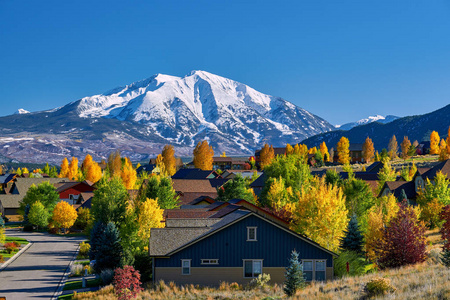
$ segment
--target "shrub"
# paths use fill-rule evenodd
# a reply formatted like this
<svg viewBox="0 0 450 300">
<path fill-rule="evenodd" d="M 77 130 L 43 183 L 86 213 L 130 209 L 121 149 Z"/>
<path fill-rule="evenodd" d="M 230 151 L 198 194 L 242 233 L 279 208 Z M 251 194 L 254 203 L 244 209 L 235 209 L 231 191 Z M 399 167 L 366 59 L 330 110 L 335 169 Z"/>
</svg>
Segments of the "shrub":
<svg viewBox="0 0 450 300">
<path fill-rule="evenodd" d="M 241 286 L 236 282 L 231 282 L 233 283 L 230 283 L 229 287 L 231 288 L 229 289 L 236 290 L 240 290 L 241 288 Z"/>
<path fill-rule="evenodd" d="M 5 242 L 4 247 L 9 254 L 10 254 L 15 251 L 17 251 L 17 246 L 13 243 L 15 242 L 8 242 L 10 243 L 6 243 Z"/>
<path fill-rule="evenodd" d="M 4 263 L 4 259 L 3 255 L 0 254 L 0 263 Z"/>
<path fill-rule="evenodd" d="M 448 249 L 443 249 L 443 251 L 441 253 L 441 259 L 440 257 L 442 264 L 449 268 L 450 268 L 450 250 Z"/>
<path fill-rule="evenodd" d="M 249 286 L 251 288 L 261 288 L 265 286 L 270 280 L 270 274 L 259 274 L 258 277 L 255 278 L 250 281 Z"/>
<path fill-rule="evenodd" d="M 114 289 L 115 293 L 119 300 L 125 300 L 134 298 L 143 290 L 141 286 L 140 277 L 139 272 L 135 270 L 132 266 L 124 266 L 124 268 L 118 268 L 115 270 L 114 281 Z"/>
<path fill-rule="evenodd" d="M 366 283 L 365 287 L 365 291 L 368 297 L 372 297 L 380 295 L 386 295 L 387 293 L 391 293 L 395 292 L 396 289 L 392 286 L 390 281 L 389 279 L 377 277 L 373 279 Z"/>
<path fill-rule="evenodd" d="M 114 270 L 110 269 L 105 269 L 100 272 L 100 277 L 102 281 L 103 285 L 107 285 L 111 283 L 113 281 L 114 275 Z"/>
<path fill-rule="evenodd" d="M 334 272 L 337 277 L 340 277 L 348 275 L 353 276 L 358 276 L 367 273 L 367 267 L 370 263 L 367 262 L 363 256 L 353 251 L 342 251 L 339 255 L 334 261 Z M 347 261 L 349 264 L 349 273 L 347 273 L 347 265 L 346 267 Z"/>
<path fill-rule="evenodd" d="M 20 246 L 21 246 L 19 242 L 15 241 L 11 242 L 18 248 L 20 248 Z"/>
<path fill-rule="evenodd" d="M 85 257 L 87 257 L 90 249 L 90 244 L 85 242 L 81 242 L 83 243 L 80 243 L 79 255 Z"/>
</svg>

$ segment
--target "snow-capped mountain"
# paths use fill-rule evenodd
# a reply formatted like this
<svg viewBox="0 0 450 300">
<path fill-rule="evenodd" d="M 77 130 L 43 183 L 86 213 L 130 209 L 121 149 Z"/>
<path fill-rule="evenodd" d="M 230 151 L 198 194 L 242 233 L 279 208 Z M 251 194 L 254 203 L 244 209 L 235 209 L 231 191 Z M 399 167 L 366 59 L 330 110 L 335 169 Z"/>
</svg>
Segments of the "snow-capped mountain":
<svg viewBox="0 0 450 300">
<path fill-rule="evenodd" d="M 14 113 L 16 114 L 26 114 L 30 113 L 30 112 L 24 109 L 21 108 L 17 110 L 18 111 Z"/>
<path fill-rule="evenodd" d="M 352 122 L 341 125 L 334 126 L 340 130 L 349 130 L 357 126 L 368 124 L 374 122 L 378 122 L 384 124 L 390 123 L 391 122 L 399 118 L 399 117 L 391 115 L 387 115 L 386 117 L 380 115 L 376 115 L 374 116 L 370 116 L 367 118 L 365 118 L 355 122 Z"/>
<path fill-rule="evenodd" d="M 78 151 L 93 152 L 94 156 L 105 157 L 112 149 L 126 146 L 131 147 L 127 151 L 140 154 L 135 159 L 140 159 L 142 155 L 150 156 L 160 153 L 162 146 L 167 143 L 173 144 L 178 150 L 177 155 L 190 155 L 197 142 L 207 138 L 217 154 L 223 151 L 230 155 L 250 154 L 265 143 L 282 146 L 288 143 L 294 144 L 316 134 L 333 130 L 334 126 L 321 118 L 281 98 L 263 94 L 244 84 L 203 71 L 194 71 L 183 77 L 179 77 L 160 74 L 95 96 L 86 97 L 62 107 L 48 111 L 0 118 L 0 135 L 24 132 L 36 134 L 48 145 L 55 145 L 55 137 L 43 139 L 43 135 L 58 135 L 58 141 L 67 140 L 66 144 L 58 146 L 53 152 L 67 152 L 74 153 Z M 81 150 L 74 149 L 73 140 L 79 141 Z"/>
</svg>

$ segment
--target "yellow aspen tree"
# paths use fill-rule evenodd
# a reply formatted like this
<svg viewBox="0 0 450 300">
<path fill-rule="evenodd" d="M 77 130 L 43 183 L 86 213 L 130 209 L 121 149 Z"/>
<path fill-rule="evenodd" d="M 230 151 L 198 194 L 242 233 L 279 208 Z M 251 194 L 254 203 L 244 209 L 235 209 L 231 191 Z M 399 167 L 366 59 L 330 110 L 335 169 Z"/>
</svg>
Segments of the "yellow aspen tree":
<svg viewBox="0 0 450 300">
<path fill-rule="evenodd" d="M 72 157 L 70 164 L 69 163 L 68 177 L 70 180 L 74 180 L 78 179 L 78 160 L 76 157 Z"/>
<path fill-rule="evenodd" d="M 389 142 L 388 147 L 388 152 L 391 160 L 397 158 L 398 154 L 398 143 L 395 135 L 393 135 Z"/>
<path fill-rule="evenodd" d="M 330 155 L 328 151 L 328 148 L 324 140 L 320 145 L 320 151 L 324 159 L 324 161 L 329 162 L 331 161 L 331 159 Z"/>
<path fill-rule="evenodd" d="M 214 152 L 212 146 L 209 146 L 208 142 L 205 140 L 203 141 L 198 143 L 195 148 L 193 152 L 194 159 L 193 160 L 194 166 L 202 170 L 212 170 L 213 166 L 213 160 Z"/>
<path fill-rule="evenodd" d="M 64 201 L 59 201 L 56 205 L 53 211 L 53 215 L 52 218 L 55 223 L 56 224 L 61 228 L 67 229 L 71 227 L 72 227 L 76 220 L 78 215 L 74 207 L 68 203 Z"/>
<path fill-rule="evenodd" d="M 93 161 L 89 166 L 86 173 L 86 180 L 88 180 L 94 183 L 98 182 L 102 177 L 102 172 L 101 168 L 99 164 Z"/>
<path fill-rule="evenodd" d="M 447 148 L 447 152 L 450 156 L 450 126 L 448 129 L 447 140 L 446 138 Z"/>
<path fill-rule="evenodd" d="M 337 144 L 337 149 L 338 159 L 339 163 L 344 164 L 349 164 L 350 162 L 350 157 L 349 146 L 350 144 L 348 138 L 344 137 L 341 137 L 341 138 Z"/>
<path fill-rule="evenodd" d="M 222 157 L 227 157 L 225 151 L 223 151 L 223 153 L 219 156 Z"/>
<path fill-rule="evenodd" d="M 440 151 L 439 146 L 440 139 L 439 135 L 437 131 L 432 131 L 431 135 L 430 136 L 430 154 L 439 154 Z"/>
<path fill-rule="evenodd" d="M 162 151 L 162 155 L 164 164 L 168 175 L 171 176 L 175 174 L 177 170 L 176 166 L 175 151 L 173 146 L 171 145 L 165 145 Z"/>
<path fill-rule="evenodd" d="M 292 187 L 286 188 L 283 178 L 281 176 L 278 178 L 273 178 L 268 192 L 266 196 L 267 204 L 271 207 L 277 210 L 284 208 L 287 203 L 290 202 L 290 198 L 293 196 Z"/>
<path fill-rule="evenodd" d="M 447 151 L 447 144 L 445 140 L 443 139 L 441 139 L 440 145 L 439 150 L 440 148 L 439 157 L 439 161 L 444 161 L 448 159 L 449 159 L 449 155 Z"/>
<path fill-rule="evenodd" d="M 416 172 L 417 172 L 417 168 L 415 164 L 414 165 L 414 161 L 410 169 L 409 170 L 409 178 L 413 178 Z"/>
<path fill-rule="evenodd" d="M 376 208 L 371 210 L 368 215 L 367 225 L 367 229 L 364 237 L 365 239 L 365 250 L 367 257 L 370 261 L 375 262 L 378 260 L 379 256 L 378 248 L 383 238 L 383 227 L 384 229 L 383 217 L 380 206 Z"/>
<path fill-rule="evenodd" d="M 93 159 L 91 155 L 89 154 L 87 154 L 84 159 L 82 164 L 81 168 L 83 172 L 87 172 L 87 171 L 89 167 L 93 162 Z"/>
<path fill-rule="evenodd" d="M 345 197 L 341 188 L 333 185 L 327 185 L 324 178 L 315 178 L 310 186 L 301 188 L 303 189 L 297 193 L 298 202 L 294 203 L 290 205 L 292 216 L 291 228 L 297 232 L 305 235 L 322 246 L 332 251 L 337 251 L 340 244 L 340 240 L 344 235 L 344 231 L 347 227 L 348 223 L 348 211 L 345 204 Z"/>
<path fill-rule="evenodd" d="M 158 170 L 159 168 L 159 174 L 164 177 L 165 177 L 169 176 L 167 174 L 166 165 L 164 163 L 164 157 L 160 154 L 159 154 L 156 159 L 156 166 Z"/>
<path fill-rule="evenodd" d="M 111 153 L 108 158 L 108 167 L 110 174 L 111 177 L 115 177 L 116 176 L 120 177 L 121 176 L 122 164 L 122 160 L 120 155 L 120 151 L 117 150 L 117 151 Z"/>
<path fill-rule="evenodd" d="M 404 138 L 401 144 L 401 156 L 403 159 L 407 159 L 409 157 L 408 153 L 411 146 L 411 143 L 407 136 L 404 136 Z"/>
<path fill-rule="evenodd" d="M 286 145 L 286 151 L 285 149 L 286 155 L 290 155 L 294 153 L 294 148 L 289 144 Z"/>
<path fill-rule="evenodd" d="M 127 157 L 125 158 L 125 162 L 123 165 L 121 173 L 121 177 L 124 185 L 126 189 L 134 189 L 137 178 L 136 170 L 133 168 L 131 160 Z"/>
<path fill-rule="evenodd" d="M 261 149 L 260 154 L 260 168 L 263 169 L 264 169 L 264 167 L 270 164 L 275 157 L 274 150 L 272 146 L 272 145 L 265 144 L 263 148 Z"/>
<path fill-rule="evenodd" d="M 163 217 L 163 212 L 164 210 L 159 207 L 157 200 L 147 198 L 146 201 L 140 203 L 139 205 L 138 222 L 139 226 L 138 235 L 142 242 L 147 245 L 150 237 L 151 228 L 164 228 Z"/>
<path fill-rule="evenodd" d="M 310 154 L 315 154 L 317 152 L 317 148 L 315 147 L 311 148 L 310 148 L 308 152 Z"/>
<path fill-rule="evenodd" d="M 373 141 L 368 137 L 366 137 L 366 139 L 363 145 L 362 150 L 362 155 L 365 161 L 365 162 L 369 163 L 373 161 L 375 155 L 375 151 Z"/>
</svg>

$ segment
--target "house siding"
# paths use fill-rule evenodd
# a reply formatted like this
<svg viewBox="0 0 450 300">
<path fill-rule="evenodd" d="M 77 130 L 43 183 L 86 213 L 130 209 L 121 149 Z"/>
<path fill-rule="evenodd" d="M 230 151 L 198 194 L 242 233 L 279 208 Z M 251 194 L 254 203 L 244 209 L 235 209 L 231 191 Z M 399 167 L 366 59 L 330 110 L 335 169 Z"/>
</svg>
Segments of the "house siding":
<svg viewBox="0 0 450 300">
<path fill-rule="evenodd" d="M 173 278 L 168 275 L 173 270 L 181 274 L 181 259 L 190 259 L 192 270 L 199 268 L 203 277 L 209 277 L 209 270 L 221 269 L 230 271 L 235 268 L 239 271 L 229 278 L 223 276 L 221 281 L 231 281 L 242 282 L 248 280 L 243 278 L 243 259 L 263 259 L 263 270 L 278 269 L 278 271 L 273 271 L 274 283 L 282 279 L 282 275 L 293 250 L 299 251 L 299 259 L 322 259 L 327 261 L 327 268 L 333 269 L 333 258 L 331 254 L 313 245 L 258 217 L 252 215 L 174 254 L 169 258 L 155 258 L 155 279 L 172 280 L 180 284 L 186 281 L 190 283 L 207 284 L 208 279 L 201 280 L 195 276 L 178 281 L 178 276 Z M 247 241 L 247 227 L 257 227 L 257 241 Z M 219 265 L 201 265 L 201 259 L 219 259 Z M 217 280 L 213 277 L 212 281 Z"/>
<path fill-rule="evenodd" d="M 93 192 L 94 190 L 94 188 L 90 186 L 82 184 L 80 184 L 78 185 L 73 187 L 59 193 L 60 199 L 69 199 L 69 195 L 78 195 L 85 192 Z"/>
</svg>

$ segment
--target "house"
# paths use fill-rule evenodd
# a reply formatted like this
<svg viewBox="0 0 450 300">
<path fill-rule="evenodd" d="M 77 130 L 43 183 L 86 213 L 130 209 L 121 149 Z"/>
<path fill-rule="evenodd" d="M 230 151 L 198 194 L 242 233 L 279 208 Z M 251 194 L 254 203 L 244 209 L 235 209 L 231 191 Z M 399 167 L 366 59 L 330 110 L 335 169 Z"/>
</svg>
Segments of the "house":
<svg viewBox="0 0 450 300">
<path fill-rule="evenodd" d="M 156 170 L 159 174 L 159 168 L 156 169 L 156 164 L 145 164 L 136 169 L 137 174 L 140 175 L 144 172 L 148 173 L 149 174 L 156 173 Z"/>
<path fill-rule="evenodd" d="M 255 173 L 258 177 L 263 174 L 263 172 L 254 170 L 226 170 L 222 175 L 221 173 L 222 178 L 231 179 L 235 178 L 239 173 L 243 178 L 253 178 L 254 175 L 255 177 Z"/>
<path fill-rule="evenodd" d="M 402 191 L 404 191 L 406 195 L 408 200 L 412 200 L 413 201 L 416 199 L 417 193 L 415 189 L 415 185 L 414 181 L 405 181 L 401 180 L 403 181 L 389 181 L 385 182 L 378 196 L 379 197 L 384 196 L 388 196 L 389 194 L 393 194 L 399 201 L 403 201 L 402 196 Z"/>
<path fill-rule="evenodd" d="M 9 193 L 9 191 L 11 188 L 15 178 L 16 178 L 16 174 L 3 174 L 5 175 L 0 175 L 0 193 L 5 194 Z"/>
<path fill-rule="evenodd" d="M 249 185 L 253 190 L 256 196 L 259 197 L 264 187 L 265 181 L 266 181 L 266 177 L 263 172 L 258 178 Z"/>
<path fill-rule="evenodd" d="M 355 143 L 350 143 L 349 146 L 349 150 L 350 162 L 353 163 L 360 163 L 364 162 L 364 160 L 362 156 L 363 144 Z M 335 151 L 334 152 L 333 162 L 337 163 L 338 161 L 338 153 L 339 152 Z M 337 149 L 337 146 L 335 146 L 334 149 Z"/>
<path fill-rule="evenodd" d="M 322 281 L 332 279 L 335 254 L 302 235 L 300 235 L 289 229 L 287 222 L 243 200 L 236 199 L 229 203 L 219 203 L 211 210 L 204 208 L 198 209 L 197 216 L 192 218 L 187 217 L 188 214 L 195 215 L 195 209 L 191 209 L 183 218 L 178 218 L 167 215 L 165 228 L 155 228 L 151 230 L 149 253 L 153 260 L 153 281 L 173 281 L 177 284 L 196 284 L 208 286 L 219 286 L 221 282 L 236 282 L 240 284 L 247 284 L 254 278 L 263 273 L 271 275 L 271 283 L 283 283 L 285 279 L 284 274 L 293 249 L 297 251 L 303 264 L 303 271 L 308 281 Z M 179 209 L 181 215 L 184 209 Z"/>
<path fill-rule="evenodd" d="M 0 212 L 11 220 L 18 220 L 19 216 L 17 209 L 18 210 L 20 206 L 20 203 L 27 192 L 32 185 L 38 185 L 44 182 L 49 182 L 50 184 L 57 185 L 57 184 L 62 185 L 71 182 L 68 178 L 27 178 L 17 177 L 12 184 L 7 194 L 0 194 Z"/>
<path fill-rule="evenodd" d="M 72 205 L 77 204 L 81 204 L 82 202 L 77 200 L 82 193 L 92 193 L 95 189 L 92 182 L 86 181 L 81 182 L 59 182 L 54 184 L 55 188 L 59 195 L 61 200 L 65 201 Z"/>
<path fill-rule="evenodd" d="M 416 153 L 420 155 L 424 155 L 429 154 L 430 150 L 430 141 L 423 141 L 421 142 L 420 142 L 416 149 Z"/>
<path fill-rule="evenodd" d="M 244 170 L 249 169 L 251 168 L 250 164 L 247 163 L 245 159 L 241 158 L 225 157 L 213 157 L 213 170 L 217 170 L 219 169 L 223 171 L 226 170 L 232 170 L 230 169 L 239 170 Z"/>
<path fill-rule="evenodd" d="M 179 201 L 180 205 L 185 205 L 190 203 L 194 200 L 202 196 L 207 196 L 214 199 L 218 197 L 217 189 L 223 186 L 229 179 L 216 178 L 214 179 L 172 179 L 174 189 L 179 196 Z"/>
<path fill-rule="evenodd" d="M 176 172 L 172 177 L 172 179 L 209 179 L 222 178 L 216 171 L 210 170 L 203 170 L 196 168 L 188 168 L 186 169 L 181 169 Z"/>
</svg>

